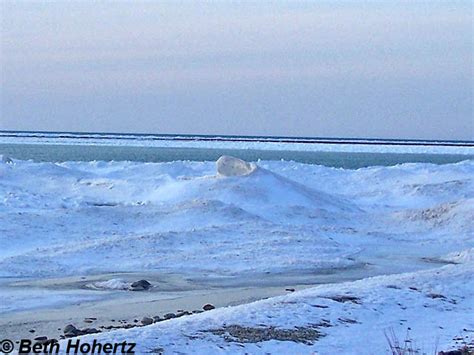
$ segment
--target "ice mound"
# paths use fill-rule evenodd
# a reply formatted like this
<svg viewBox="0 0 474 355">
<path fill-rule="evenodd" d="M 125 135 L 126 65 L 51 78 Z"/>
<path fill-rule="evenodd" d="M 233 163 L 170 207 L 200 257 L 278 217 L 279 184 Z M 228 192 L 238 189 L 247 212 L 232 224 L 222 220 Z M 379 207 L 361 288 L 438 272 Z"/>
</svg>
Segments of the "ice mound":
<svg viewBox="0 0 474 355">
<path fill-rule="evenodd" d="M 256 164 L 247 162 L 238 158 L 233 157 L 224 155 L 219 158 L 216 163 L 217 167 L 217 172 L 219 176 L 224 176 L 228 177 L 235 176 L 245 176 L 250 174 L 254 172 L 257 168 Z"/>
</svg>

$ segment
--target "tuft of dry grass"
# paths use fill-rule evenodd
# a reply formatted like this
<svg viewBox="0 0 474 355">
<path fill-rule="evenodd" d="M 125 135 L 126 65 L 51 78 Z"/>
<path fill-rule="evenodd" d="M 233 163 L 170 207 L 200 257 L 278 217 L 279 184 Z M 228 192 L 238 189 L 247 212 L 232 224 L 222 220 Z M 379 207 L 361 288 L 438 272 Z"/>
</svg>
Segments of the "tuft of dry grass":
<svg viewBox="0 0 474 355">
<path fill-rule="evenodd" d="M 418 355 L 416 354 L 425 355 L 429 352 L 423 351 L 417 347 L 416 342 L 411 338 L 408 329 L 404 340 L 400 341 L 398 337 L 392 327 L 386 331 L 384 333 L 386 339 L 389 347 L 389 353 L 392 355 Z M 457 350 L 442 351 L 438 352 L 438 340 L 437 338 L 435 348 L 432 355 L 474 355 L 474 349 L 467 345 Z"/>
<path fill-rule="evenodd" d="M 390 330 L 384 332 L 384 334 L 389 346 L 390 352 L 393 355 L 413 355 L 420 354 L 420 349 L 416 348 L 416 344 L 409 335 L 408 329 L 404 341 L 400 341 L 393 328 L 388 329 Z M 434 354 L 436 355 L 436 350 Z"/>
</svg>

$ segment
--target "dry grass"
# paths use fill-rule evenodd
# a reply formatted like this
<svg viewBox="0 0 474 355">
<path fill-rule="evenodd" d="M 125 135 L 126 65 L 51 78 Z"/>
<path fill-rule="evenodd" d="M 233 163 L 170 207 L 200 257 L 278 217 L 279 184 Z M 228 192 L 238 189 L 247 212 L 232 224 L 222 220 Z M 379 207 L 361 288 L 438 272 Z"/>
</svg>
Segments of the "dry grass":
<svg viewBox="0 0 474 355">
<path fill-rule="evenodd" d="M 417 347 L 416 342 L 410 337 L 408 329 L 404 340 L 400 340 L 393 329 L 394 328 L 390 328 L 389 330 L 384 332 L 387 341 L 389 346 L 390 352 L 393 355 L 406 355 L 427 354 L 421 351 L 421 349 Z M 434 355 L 437 355 L 437 340 L 436 342 L 436 346 L 434 351 Z"/>
</svg>

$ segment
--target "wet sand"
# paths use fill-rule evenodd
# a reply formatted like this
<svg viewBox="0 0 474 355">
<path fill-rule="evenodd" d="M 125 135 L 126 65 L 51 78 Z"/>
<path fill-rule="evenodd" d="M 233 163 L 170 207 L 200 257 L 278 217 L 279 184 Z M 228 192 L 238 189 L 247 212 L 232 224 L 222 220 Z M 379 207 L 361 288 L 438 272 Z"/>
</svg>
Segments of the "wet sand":
<svg viewBox="0 0 474 355">
<path fill-rule="evenodd" d="M 3 313 L 0 318 L 0 328 L 2 337 L 16 341 L 20 339 L 33 339 L 39 336 L 59 339 L 66 325 L 71 324 L 80 329 L 93 328 L 103 331 L 109 331 L 103 328 L 113 326 L 140 325 L 143 317 L 162 316 L 167 313 L 176 313 L 180 310 L 189 311 L 202 310 L 203 305 L 210 303 L 216 307 L 232 306 L 284 294 L 319 284 L 357 279 L 367 276 L 367 270 L 363 267 L 354 269 L 335 270 L 314 274 L 302 273 L 282 274 L 240 275 L 236 277 L 223 277 L 203 274 L 184 277 L 183 275 L 150 273 L 105 274 L 101 275 L 35 280 L 15 280 L 3 285 L 0 289 L 21 289 L 31 291 L 32 296 L 38 292 L 46 293 L 61 290 L 75 291 L 93 295 L 95 299 L 91 301 L 75 302 L 53 306 Z M 145 291 L 107 290 L 90 289 L 90 284 L 99 281 L 114 279 L 118 278 L 130 282 L 146 279 L 154 286 L 150 289 Z"/>
</svg>

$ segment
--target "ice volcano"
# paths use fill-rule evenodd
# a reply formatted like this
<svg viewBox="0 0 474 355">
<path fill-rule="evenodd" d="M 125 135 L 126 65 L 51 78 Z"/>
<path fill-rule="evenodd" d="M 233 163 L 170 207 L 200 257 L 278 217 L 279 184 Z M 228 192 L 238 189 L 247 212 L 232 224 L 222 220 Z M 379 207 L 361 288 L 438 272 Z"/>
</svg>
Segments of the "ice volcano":
<svg viewBox="0 0 474 355">
<path fill-rule="evenodd" d="M 246 162 L 240 159 L 228 156 L 223 156 L 216 161 L 216 175 L 187 178 L 182 178 L 160 187 L 154 197 L 162 201 L 178 203 L 197 200 L 215 201 L 242 209 L 249 213 L 269 220 L 276 221 L 283 217 L 294 217 L 296 222 L 299 218 L 310 219 L 313 223 L 315 218 L 343 213 L 361 212 L 353 203 L 342 197 L 317 190 L 263 168 L 254 163 Z"/>
</svg>

